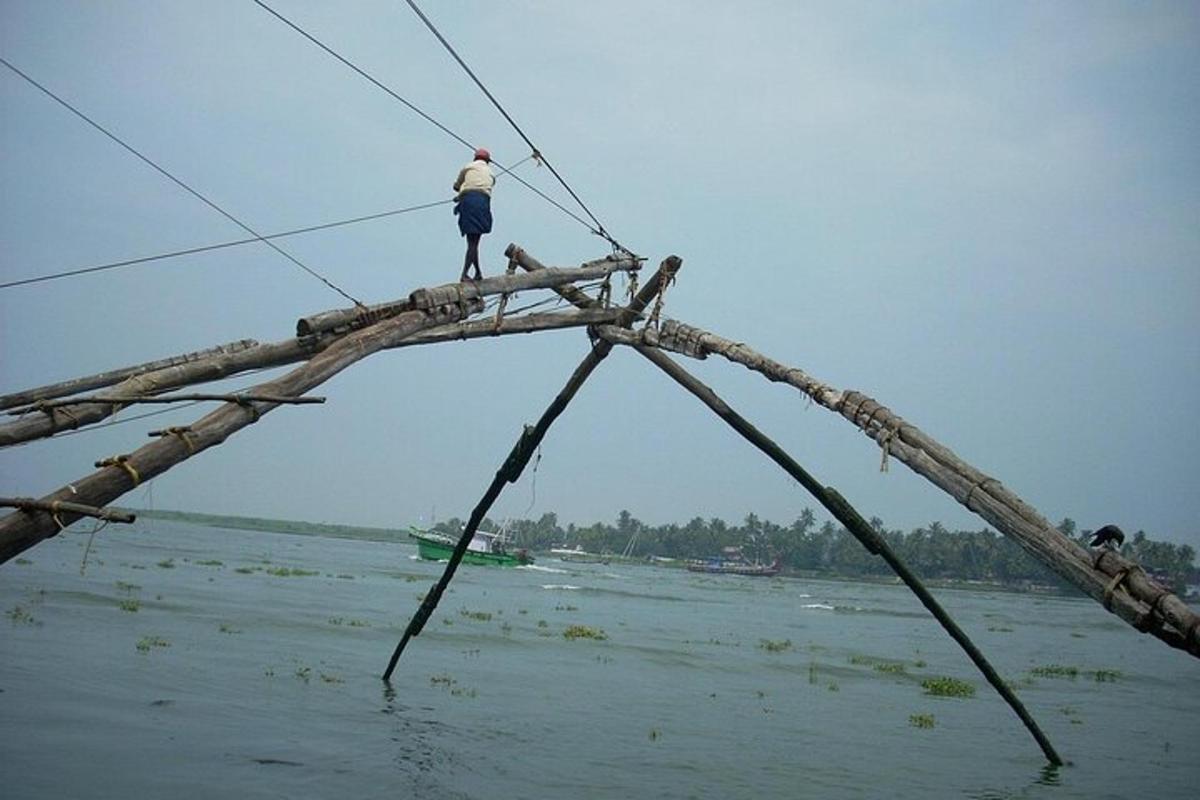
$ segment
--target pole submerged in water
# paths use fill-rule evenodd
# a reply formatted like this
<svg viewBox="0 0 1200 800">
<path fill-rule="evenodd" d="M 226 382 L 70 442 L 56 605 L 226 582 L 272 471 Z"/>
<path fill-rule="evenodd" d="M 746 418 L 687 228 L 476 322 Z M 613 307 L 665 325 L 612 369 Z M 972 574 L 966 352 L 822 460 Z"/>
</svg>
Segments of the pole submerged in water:
<svg viewBox="0 0 1200 800">
<path fill-rule="evenodd" d="M 420 634 L 456 571 L 479 525 L 507 482 L 515 483 L 551 425 L 565 409 L 579 389 L 600 363 L 612 350 L 614 344 L 599 338 L 535 425 L 525 427 L 520 437 L 472 513 L 439 580 L 424 597 L 394 651 L 382 676 L 383 681 L 389 681 L 400 657 L 411 638 Z M 620 314 L 619 325 L 629 326 L 681 267 L 681 259 L 672 255 L 662 262 L 661 266 Z M 514 246 L 510 245 L 509 254 L 512 258 Z"/>
</svg>

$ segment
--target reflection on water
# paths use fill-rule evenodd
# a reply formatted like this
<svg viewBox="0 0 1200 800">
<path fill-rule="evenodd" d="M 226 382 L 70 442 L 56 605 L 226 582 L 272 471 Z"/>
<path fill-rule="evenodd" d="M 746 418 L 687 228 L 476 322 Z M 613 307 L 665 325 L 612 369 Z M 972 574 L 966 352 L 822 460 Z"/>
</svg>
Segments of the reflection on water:
<svg viewBox="0 0 1200 800">
<path fill-rule="evenodd" d="M 1190 797 L 1198 780 L 1195 719 L 1200 718 L 1200 673 L 1192 660 L 1118 625 L 1090 601 L 979 592 L 938 592 L 939 599 L 994 663 L 1072 767 L 1047 768 L 1036 744 L 921 607 L 901 587 L 779 579 L 760 581 L 637 566 L 565 564 L 549 584 L 545 570 L 462 569 L 422 634 L 409 644 L 389 685 L 379 680 L 383 666 L 440 566 L 411 560 L 411 546 L 155 524 L 143 534 L 106 531 L 95 539 L 85 576 L 78 569 L 87 537 L 64 534 L 1 569 L 0 757 L 5 765 L 6 797 L 238 796 L 471 797 L 945 797 L 998 798 Z M 968 697 L 933 697 L 924 685 L 946 676 L 979 688 Z"/>
</svg>

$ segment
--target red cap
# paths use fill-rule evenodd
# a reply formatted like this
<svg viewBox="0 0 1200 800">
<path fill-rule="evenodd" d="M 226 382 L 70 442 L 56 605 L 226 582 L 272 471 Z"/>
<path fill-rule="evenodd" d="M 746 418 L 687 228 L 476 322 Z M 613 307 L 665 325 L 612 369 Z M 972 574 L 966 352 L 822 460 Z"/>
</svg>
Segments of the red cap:
<svg viewBox="0 0 1200 800">
<path fill-rule="evenodd" d="M 474 157 L 475 159 L 490 162 L 491 158 L 488 150 L 484 148 L 479 148 L 475 150 Z"/>
</svg>

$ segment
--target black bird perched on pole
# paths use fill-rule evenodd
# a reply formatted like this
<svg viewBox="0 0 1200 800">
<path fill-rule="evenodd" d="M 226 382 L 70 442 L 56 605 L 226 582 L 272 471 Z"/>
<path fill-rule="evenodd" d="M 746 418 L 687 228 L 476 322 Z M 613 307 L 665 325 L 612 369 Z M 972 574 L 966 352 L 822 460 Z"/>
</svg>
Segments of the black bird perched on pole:
<svg viewBox="0 0 1200 800">
<path fill-rule="evenodd" d="M 1121 529 L 1115 525 L 1110 524 L 1104 526 L 1093 533 L 1090 543 L 1090 547 L 1108 547 L 1113 550 L 1124 543 L 1125 536 Z"/>
</svg>

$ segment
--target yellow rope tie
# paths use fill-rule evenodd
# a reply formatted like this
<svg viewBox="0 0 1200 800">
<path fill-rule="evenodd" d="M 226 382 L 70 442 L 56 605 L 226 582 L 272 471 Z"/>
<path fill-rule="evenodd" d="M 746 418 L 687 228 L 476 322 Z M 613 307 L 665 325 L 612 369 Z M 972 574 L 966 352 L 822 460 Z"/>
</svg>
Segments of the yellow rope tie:
<svg viewBox="0 0 1200 800">
<path fill-rule="evenodd" d="M 661 311 L 665 301 L 665 295 L 668 288 L 675 280 L 674 275 L 661 282 L 655 304 L 649 319 L 644 327 L 652 327 L 657 330 L 659 327 L 659 320 Z"/>
<path fill-rule="evenodd" d="M 196 453 L 196 447 L 191 435 L 190 427 L 171 427 L 166 432 L 177 437 L 183 441 L 187 447 L 189 455 Z"/>
<path fill-rule="evenodd" d="M 963 505 L 971 511 L 977 511 L 970 506 L 971 500 L 976 490 L 981 489 L 989 482 L 997 482 L 994 478 L 985 476 L 984 478 L 972 485 L 968 491 L 966 496 L 963 501 Z"/>
<path fill-rule="evenodd" d="M 1130 572 L 1130 568 L 1121 568 L 1106 587 L 1104 591 L 1104 608 L 1112 613 L 1112 601 L 1114 593 L 1119 586 L 1124 582 Z"/>
<path fill-rule="evenodd" d="M 61 501 L 55 500 L 51 502 L 51 511 L 50 511 L 52 518 L 60 530 L 65 530 L 65 525 L 62 521 L 59 515 Z"/>
<path fill-rule="evenodd" d="M 118 455 L 95 463 L 97 467 L 117 466 L 123 469 L 130 477 L 135 488 L 141 483 L 141 477 L 137 470 L 130 461 L 128 455 Z"/>
<path fill-rule="evenodd" d="M 898 433 L 897 429 L 893 427 L 883 427 L 880 435 L 877 440 L 881 447 L 881 455 L 880 472 L 885 473 L 889 471 L 889 459 L 891 443 L 896 437 Z"/>
</svg>

